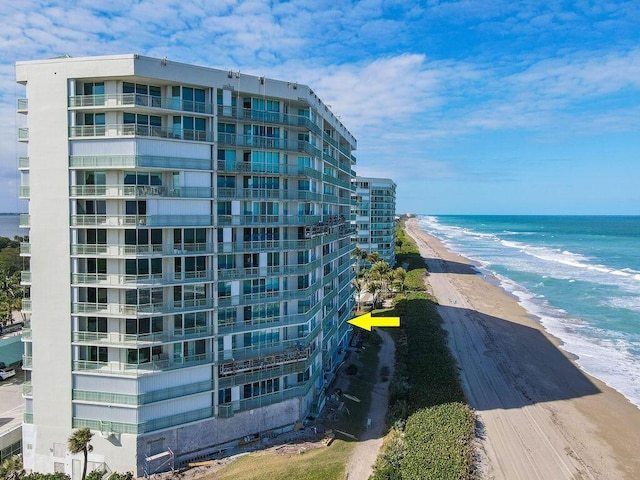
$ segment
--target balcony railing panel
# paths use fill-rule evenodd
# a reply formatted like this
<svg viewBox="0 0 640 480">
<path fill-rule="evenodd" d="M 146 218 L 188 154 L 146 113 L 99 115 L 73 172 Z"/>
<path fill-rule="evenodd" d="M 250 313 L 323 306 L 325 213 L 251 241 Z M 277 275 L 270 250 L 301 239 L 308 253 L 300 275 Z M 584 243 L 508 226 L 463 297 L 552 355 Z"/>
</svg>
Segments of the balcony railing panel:
<svg viewBox="0 0 640 480">
<path fill-rule="evenodd" d="M 78 107 L 138 107 L 156 109 L 161 109 L 199 113 L 209 115 L 213 114 L 214 109 L 212 103 L 201 102 L 169 97 L 164 97 L 134 93 L 83 95 L 69 97 L 69 107 L 73 108 Z"/>
<path fill-rule="evenodd" d="M 96 156 L 69 156 L 69 168 L 146 168 L 169 169 L 200 170 L 213 170 L 213 161 L 210 159 L 204 159 L 173 157 L 134 155 L 100 155 Z"/>
<path fill-rule="evenodd" d="M 176 139 L 205 142 L 213 143 L 213 134 L 209 131 L 196 130 L 157 126 L 132 124 L 110 124 L 106 125 L 78 125 L 69 127 L 69 137 L 110 137 L 131 136 L 152 137 L 170 139 Z"/>
<path fill-rule="evenodd" d="M 71 255 L 108 256 L 106 257 L 145 256 L 198 255 L 211 254 L 214 250 L 214 244 L 198 243 L 181 245 L 167 244 L 133 245 L 129 245 L 79 244 L 71 245 Z"/>
<path fill-rule="evenodd" d="M 210 187 L 184 187 L 119 185 L 75 185 L 70 187 L 70 197 L 127 197 L 131 198 L 146 197 L 194 198 L 213 198 L 213 189 Z"/>
<path fill-rule="evenodd" d="M 105 226 L 109 227 L 164 226 L 212 226 L 212 217 L 209 215 L 71 215 L 71 226 Z"/>
</svg>

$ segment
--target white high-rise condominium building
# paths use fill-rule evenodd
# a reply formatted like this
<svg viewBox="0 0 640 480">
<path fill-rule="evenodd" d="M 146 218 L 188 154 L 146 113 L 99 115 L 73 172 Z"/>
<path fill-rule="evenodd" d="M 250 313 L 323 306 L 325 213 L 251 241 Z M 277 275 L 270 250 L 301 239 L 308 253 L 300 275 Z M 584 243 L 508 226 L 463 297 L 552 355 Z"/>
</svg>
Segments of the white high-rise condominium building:
<svg viewBox="0 0 640 480">
<path fill-rule="evenodd" d="M 378 252 L 381 259 L 385 261 L 393 268 L 395 261 L 395 243 L 396 239 L 395 228 L 395 214 L 396 185 L 393 180 L 385 178 L 362 177 L 358 176 L 355 180 L 356 192 L 355 217 L 356 231 L 356 244 L 360 249 L 369 253 Z"/>
<path fill-rule="evenodd" d="M 18 111 L 26 115 L 17 135 L 21 146 L 22 195 L 30 206 L 21 223 L 29 227 L 29 241 L 21 249 L 30 259 L 31 271 L 22 278 L 31 291 L 23 306 L 31 315 L 31 329 L 25 331 L 24 369 L 29 370 L 25 391 L 24 462 L 27 469 L 42 472 L 64 471 L 76 478 L 82 467 L 82 455 L 69 455 L 66 441 L 75 428 L 88 427 L 94 432 L 89 470 L 103 464 L 113 471 L 152 472 L 173 458 L 176 463 L 203 455 L 239 438 L 246 442 L 285 428 L 322 408 L 325 388 L 345 352 L 353 303 L 350 228 L 355 138 L 307 85 L 133 55 L 24 61 L 16 64 L 17 82 L 26 87 L 26 98 L 18 100 Z"/>
</svg>

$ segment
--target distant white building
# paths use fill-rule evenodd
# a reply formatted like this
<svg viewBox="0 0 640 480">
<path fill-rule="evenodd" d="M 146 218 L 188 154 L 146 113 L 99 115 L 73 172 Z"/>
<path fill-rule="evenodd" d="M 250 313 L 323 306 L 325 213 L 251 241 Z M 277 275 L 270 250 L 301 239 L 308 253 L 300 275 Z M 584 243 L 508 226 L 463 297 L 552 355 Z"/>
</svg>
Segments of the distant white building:
<svg viewBox="0 0 640 480">
<path fill-rule="evenodd" d="M 395 226 L 395 215 L 396 185 L 393 180 L 385 178 L 362 177 L 357 176 L 355 180 L 356 190 L 355 220 L 356 226 L 356 245 L 362 250 L 370 253 L 378 252 L 382 260 L 386 261 L 392 268 L 395 263 L 395 243 L 396 239 Z"/>
<path fill-rule="evenodd" d="M 31 272 L 24 272 L 23 283 L 31 288 L 22 308 L 32 314 L 31 329 L 24 332 L 24 368 L 30 372 L 24 395 L 23 459 L 26 469 L 46 473 L 61 471 L 78 478 L 83 459 L 67 452 L 67 439 L 75 428 L 88 427 L 94 432 L 89 470 L 104 465 L 113 471 L 133 471 L 138 475 L 204 455 L 240 438 L 249 441 L 290 426 L 323 407 L 325 390 L 346 350 L 353 306 L 351 216 L 356 139 L 307 85 L 133 55 L 17 62 L 17 82 L 26 87 L 26 98 L 18 100 L 18 111 L 25 115 L 25 126 L 18 131 L 25 152 L 19 162 L 22 177 L 21 196 L 29 201 L 29 212 L 20 222 L 31 231 L 21 253 L 30 257 Z"/>
</svg>

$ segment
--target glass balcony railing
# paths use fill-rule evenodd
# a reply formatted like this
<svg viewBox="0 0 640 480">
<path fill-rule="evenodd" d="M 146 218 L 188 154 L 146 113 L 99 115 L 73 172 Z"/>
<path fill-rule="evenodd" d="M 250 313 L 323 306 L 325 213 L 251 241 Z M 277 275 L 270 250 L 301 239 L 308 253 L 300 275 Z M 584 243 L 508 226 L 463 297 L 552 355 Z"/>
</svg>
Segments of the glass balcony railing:
<svg viewBox="0 0 640 480">
<path fill-rule="evenodd" d="M 114 274 L 80 273 L 72 273 L 72 285 L 93 285 L 115 287 L 124 287 L 134 285 L 164 285 L 194 282 L 207 282 L 213 281 L 214 274 L 210 269 L 206 271 L 193 271 L 177 272 L 169 274 L 164 273 L 140 275 Z"/>
<path fill-rule="evenodd" d="M 78 125 L 69 127 L 69 137 L 112 137 L 131 136 L 152 137 L 168 139 L 177 139 L 213 143 L 213 134 L 209 131 L 175 128 L 171 127 L 131 124 L 109 124 L 107 125 Z"/>
<path fill-rule="evenodd" d="M 181 226 L 213 226 L 211 215 L 71 215 L 71 226 L 94 226 L 117 227 L 129 227 L 144 226 L 148 227 Z"/>
<path fill-rule="evenodd" d="M 27 256 L 31 254 L 31 244 L 28 242 L 21 242 L 20 247 L 20 255 L 23 256 Z"/>
<path fill-rule="evenodd" d="M 137 245 L 123 245 L 115 244 L 111 245 L 97 244 L 77 244 L 71 245 L 71 255 L 85 255 L 105 257 L 146 256 L 194 255 L 203 254 L 211 254 L 214 250 L 213 244 L 199 243 L 191 244 L 159 244 Z"/>
<path fill-rule="evenodd" d="M 33 386 L 31 381 L 27 381 L 23 383 L 22 388 L 22 392 L 23 396 L 27 397 L 31 397 L 33 394 Z"/>
<path fill-rule="evenodd" d="M 156 372 L 211 363 L 213 362 L 213 353 L 209 352 L 207 353 L 190 355 L 188 356 L 171 358 L 166 354 L 167 358 L 155 360 L 143 363 L 135 364 L 111 362 L 103 362 L 84 360 L 73 360 L 73 372 L 91 371 L 93 373 L 124 375 L 143 375 Z"/>
<path fill-rule="evenodd" d="M 115 197 L 133 198 L 156 197 L 183 198 L 205 198 L 209 199 L 213 198 L 213 188 L 209 187 L 183 187 L 124 185 L 74 185 L 70 187 L 70 197 Z"/>
<path fill-rule="evenodd" d="M 30 186 L 21 185 L 19 188 L 19 198 L 24 199 L 29 199 L 30 197 Z"/>
<path fill-rule="evenodd" d="M 214 390 L 214 382 L 210 381 L 204 381 L 157 390 L 141 394 L 125 394 L 109 392 L 92 391 L 73 389 L 73 400 L 94 402 L 99 403 L 126 405 L 143 405 L 174 398 L 182 397 L 210 391 Z"/>
<path fill-rule="evenodd" d="M 283 150 L 298 152 L 304 152 L 317 157 L 322 157 L 322 151 L 317 147 L 306 141 L 286 139 L 277 137 L 272 137 L 252 135 L 247 135 L 228 133 L 218 133 L 218 143 L 223 146 L 261 148 Z M 337 161 L 335 161 L 336 165 L 337 168 Z"/>
<path fill-rule="evenodd" d="M 20 214 L 19 219 L 19 227 L 22 228 L 26 228 L 30 227 L 30 215 L 28 214 Z"/>
<path fill-rule="evenodd" d="M 197 337 L 213 336 L 213 326 L 204 325 L 182 329 L 177 329 L 171 332 L 152 332 L 144 334 L 125 334 L 117 332 L 101 332 L 79 331 L 72 333 L 72 341 L 76 343 L 103 344 L 122 346 L 138 346 L 164 342 L 173 340 Z"/>
<path fill-rule="evenodd" d="M 69 168 L 160 168 L 186 170 L 213 170 L 213 161 L 209 159 L 183 158 L 177 157 L 152 156 L 137 155 L 99 155 L 95 156 L 69 156 Z"/>
<path fill-rule="evenodd" d="M 27 113 L 28 111 L 28 99 L 26 98 L 18 98 L 17 101 L 17 112 L 20 113 Z"/>
<path fill-rule="evenodd" d="M 29 129 L 25 127 L 21 127 L 23 128 L 18 128 L 18 141 L 23 142 L 28 142 L 29 138 Z"/>
<path fill-rule="evenodd" d="M 32 274 L 31 276 L 32 271 L 21 271 L 21 279 L 20 281 L 21 285 L 27 285 L 31 284 Z"/>
<path fill-rule="evenodd" d="M 22 368 L 25 369 L 29 369 L 33 368 L 32 356 L 30 355 L 23 355 L 22 360 Z"/>
<path fill-rule="evenodd" d="M 31 312 L 32 308 L 32 303 L 30 298 L 23 298 L 21 302 L 22 304 L 22 311 L 27 313 Z"/>
<path fill-rule="evenodd" d="M 304 214 L 298 215 L 263 215 L 259 214 L 255 215 L 251 214 L 245 215 L 217 215 L 217 225 L 223 226 L 230 225 L 303 225 L 308 225 L 312 223 L 320 223 L 324 218 L 320 215 L 308 215 Z"/>
<path fill-rule="evenodd" d="M 179 301 L 174 301 L 173 304 L 162 302 L 137 305 L 133 305 L 118 303 L 72 302 L 72 313 L 77 314 L 99 314 L 125 316 L 130 315 L 135 316 L 139 315 L 160 314 L 167 314 L 182 310 L 186 312 L 202 310 L 207 310 L 213 308 L 213 299 L 208 298 Z"/>
<path fill-rule="evenodd" d="M 189 100 L 184 100 L 180 98 L 164 97 L 134 93 L 116 94 L 81 95 L 69 97 L 69 107 L 73 108 L 78 107 L 138 107 L 146 109 L 160 109 L 198 113 L 208 115 L 212 115 L 214 110 L 213 104 L 209 103 Z"/>
<path fill-rule="evenodd" d="M 21 170 L 25 170 L 30 168 L 30 164 L 29 157 L 27 156 L 22 156 L 20 157 L 19 158 L 19 169 Z"/>
</svg>

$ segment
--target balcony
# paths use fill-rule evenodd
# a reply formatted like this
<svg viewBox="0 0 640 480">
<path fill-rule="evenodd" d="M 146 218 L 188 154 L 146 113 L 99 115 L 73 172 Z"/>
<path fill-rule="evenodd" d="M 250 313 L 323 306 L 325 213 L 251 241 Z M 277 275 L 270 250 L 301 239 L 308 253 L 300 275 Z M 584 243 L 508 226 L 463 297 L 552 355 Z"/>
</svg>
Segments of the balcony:
<svg viewBox="0 0 640 480">
<path fill-rule="evenodd" d="M 29 228 L 30 226 L 30 215 L 28 214 L 20 214 L 19 219 L 19 227 L 22 228 Z"/>
<path fill-rule="evenodd" d="M 239 173 L 275 173 L 283 175 L 298 177 L 307 177 L 322 180 L 322 172 L 311 168 L 295 165 L 258 162 L 241 162 L 222 160 L 218 160 L 217 167 L 219 171 Z"/>
<path fill-rule="evenodd" d="M 23 298 L 21 301 L 22 307 L 22 311 L 26 313 L 31 313 L 32 309 L 32 302 L 30 298 Z"/>
<path fill-rule="evenodd" d="M 213 189 L 209 187 L 140 186 L 138 185 L 74 185 L 70 187 L 70 197 L 99 197 L 122 198 L 147 198 L 154 197 L 177 198 L 205 198 L 209 199 L 213 198 Z"/>
<path fill-rule="evenodd" d="M 29 140 L 29 129 L 25 127 L 21 127 L 23 128 L 18 128 L 18 141 L 21 142 L 28 142 Z"/>
<path fill-rule="evenodd" d="M 24 114 L 28 113 L 28 99 L 26 98 L 18 98 L 17 101 L 17 113 L 21 113 Z"/>
<path fill-rule="evenodd" d="M 108 125 L 87 125 L 73 126 L 69 127 L 69 135 L 71 138 L 84 137 L 127 137 L 133 136 L 142 137 L 152 137 L 166 139 L 173 139 L 213 143 L 213 134 L 209 131 L 194 130 L 169 127 L 131 124 L 110 124 Z M 27 140 L 28 142 L 28 130 L 27 132 Z"/>
<path fill-rule="evenodd" d="M 69 156 L 69 168 L 113 168 L 117 169 L 126 168 L 174 169 L 183 170 L 203 170 L 208 171 L 213 170 L 213 161 L 210 159 L 204 159 L 173 157 L 138 155 L 98 155 L 94 156 Z"/>
<path fill-rule="evenodd" d="M 130 227 L 135 227 L 139 226 L 144 227 L 186 226 L 213 226 L 211 215 L 71 215 L 71 227 L 80 226 Z"/>
<path fill-rule="evenodd" d="M 280 215 L 276 214 L 272 215 L 259 215 L 248 214 L 244 215 L 218 215 L 217 220 L 217 225 L 221 226 L 234 225 L 232 226 L 251 225 L 262 225 L 266 226 L 281 225 L 293 226 L 296 225 L 306 225 L 312 222 L 322 222 L 322 216 L 316 215 Z"/>
<path fill-rule="evenodd" d="M 169 244 L 130 245 L 114 244 L 107 245 L 103 244 L 77 244 L 71 245 L 71 255 L 76 256 L 124 257 L 157 256 L 198 255 L 205 255 L 213 253 L 213 245 L 204 243 L 194 243 L 192 244 L 181 244 L 179 245 Z"/>
<path fill-rule="evenodd" d="M 277 112 L 218 105 L 218 117 L 226 119 L 241 120 L 249 122 L 255 122 L 277 124 L 292 127 L 300 127 L 312 131 L 321 137 L 323 134 L 322 129 L 318 125 L 311 121 L 308 117 L 299 115 L 293 115 Z"/>
<path fill-rule="evenodd" d="M 19 157 L 19 164 L 18 166 L 19 170 L 27 170 L 30 168 L 30 164 L 29 157 L 27 156 L 23 156 Z"/>
<path fill-rule="evenodd" d="M 206 271 L 189 271 L 171 274 L 165 273 L 139 275 L 88 273 L 72 273 L 72 285 L 85 285 L 115 287 L 142 286 L 156 286 L 197 282 L 202 282 L 213 281 L 213 273 L 210 269 Z"/>
<path fill-rule="evenodd" d="M 30 197 L 30 186 L 21 185 L 19 188 L 19 198 L 24 199 L 29 199 Z"/>
<path fill-rule="evenodd" d="M 20 256 L 30 256 L 31 252 L 31 244 L 28 242 L 21 242 L 20 247 Z"/>
<path fill-rule="evenodd" d="M 276 345 L 259 348 L 251 348 L 253 347 L 235 349 L 231 351 L 219 352 L 229 360 L 225 361 L 221 360 L 218 367 L 218 372 L 220 377 L 234 375 L 281 365 L 303 361 L 307 359 L 311 353 L 310 348 L 304 346 L 298 341 L 279 342 Z"/>
<path fill-rule="evenodd" d="M 165 110 L 189 112 L 207 115 L 212 115 L 214 110 L 213 104 L 204 102 L 200 102 L 169 97 L 164 97 L 134 93 L 124 93 L 120 94 L 107 94 L 89 95 L 69 96 L 69 108 L 94 107 L 134 107 L 145 110 Z"/>
<path fill-rule="evenodd" d="M 224 188 L 222 187 L 217 189 L 217 198 L 226 199 L 250 199 L 273 200 L 289 200 L 312 201 L 319 202 L 323 200 L 323 195 L 319 193 L 307 191 L 271 189 L 253 188 Z"/>
<path fill-rule="evenodd" d="M 203 298 L 183 301 L 176 301 L 172 303 L 166 302 L 162 302 L 134 305 L 119 303 L 76 302 L 72 302 L 72 314 L 78 314 L 128 316 L 134 316 L 154 314 L 168 314 L 176 312 L 187 312 L 203 310 L 208 310 L 213 308 L 213 298 Z"/>
<path fill-rule="evenodd" d="M 73 360 L 73 372 L 86 372 L 106 374 L 125 375 L 141 375 L 191 366 L 213 363 L 213 352 L 207 353 L 190 355 L 191 356 L 169 358 L 169 355 L 165 354 L 166 358 L 151 361 L 137 364 L 132 364 L 120 362 L 104 362 L 84 360 Z"/>
<path fill-rule="evenodd" d="M 116 332 L 101 332 L 77 331 L 72 333 L 72 341 L 75 343 L 98 345 L 105 345 L 125 347 L 136 347 L 161 343 L 169 341 L 193 338 L 197 338 L 213 336 L 213 326 L 202 325 L 183 329 L 177 329 L 172 332 L 153 332 L 142 334 L 127 334 Z"/>
<path fill-rule="evenodd" d="M 23 285 L 29 285 L 31 284 L 32 274 L 31 276 L 31 271 L 21 271 L 21 277 L 20 284 Z"/>
<path fill-rule="evenodd" d="M 157 402 L 169 399 L 206 392 L 214 390 L 214 385 L 212 381 L 205 381 L 187 384 L 139 394 L 125 394 L 108 392 L 81 390 L 73 389 L 73 400 L 103 403 L 110 405 L 114 404 L 125 405 L 143 405 Z"/>
<path fill-rule="evenodd" d="M 285 150 L 297 152 L 304 152 L 316 157 L 322 157 L 322 151 L 308 142 L 297 140 L 288 140 L 283 138 L 236 134 L 230 133 L 218 133 L 218 142 L 221 146 L 244 147 L 279 150 Z"/>
</svg>

